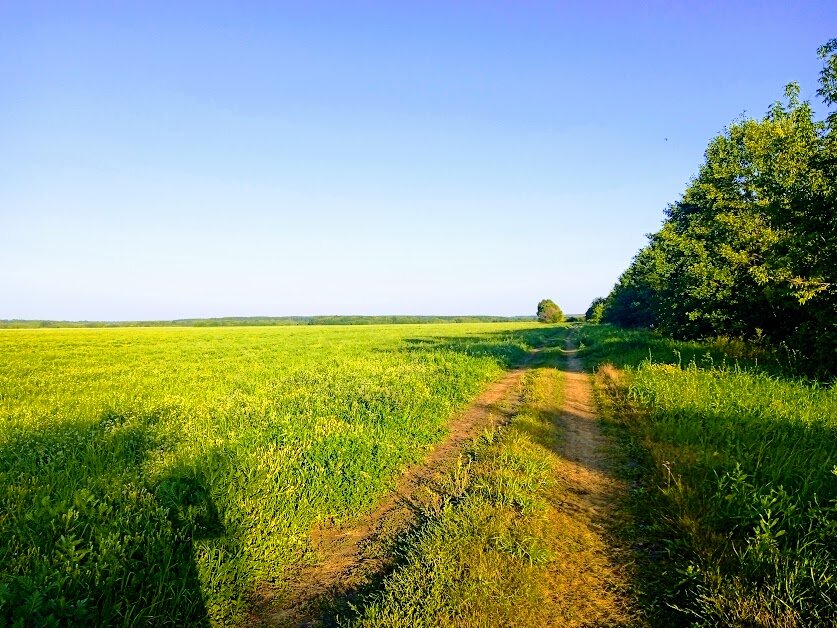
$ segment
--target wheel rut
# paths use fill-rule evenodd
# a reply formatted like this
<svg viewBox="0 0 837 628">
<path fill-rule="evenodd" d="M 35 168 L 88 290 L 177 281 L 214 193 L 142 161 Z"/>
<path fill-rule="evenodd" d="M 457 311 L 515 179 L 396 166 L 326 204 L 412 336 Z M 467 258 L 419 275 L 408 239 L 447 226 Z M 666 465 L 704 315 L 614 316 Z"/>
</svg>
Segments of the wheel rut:
<svg viewBox="0 0 837 628">
<path fill-rule="evenodd" d="M 264 626 L 304 626 L 329 625 L 325 613 L 335 608 L 335 600 L 351 601 L 353 595 L 387 572 L 393 564 L 393 558 L 386 548 L 388 542 L 409 527 L 436 477 L 454 465 L 465 445 L 486 429 L 508 422 L 522 402 L 522 380 L 539 351 L 534 349 L 522 363 L 491 384 L 463 411 L 450 421 L 448 437 L 433 448 L 423 462 L 408 467 L 399 479 L 395 490 L 384 497 L 371 513 L 347 525 L 341 526 L 320 525 L 312 530 L 311 541 L 318 562 L 300 567 L 279 597 L 274 591 L 260 590 L 254 598 L 248 624 Z"/>
<path fill-rule="evenodd" d="M 574 540 L 559 557 L 560 570 L 555 579 L 555 590 L 561 592 L 560 611 L 555 624 L 569 627 L 595 625 L 640 625 L 630 590 L 632 554 L 614 532 L 626 515 L 620 501 L 627 489 L 625 483 L 614 474 L 613 459 L 614 444 L 602 430 L 594 403 L 590 376 L 583 371 L 571 336 L 566 339 L 563 364 L 564 398 L 560 412 L 555 419 L 561 430 L 561 439 L 554 449 L 560 456 L 556 466 L 557 475 L 564 487 L 557 504 L 565 519 L 564 529 L 567 537 Z"/>
<path fill-rule="evenodd" d="M 613 506 L 614 493 L 623 488 L 622 483 L 615 479 L 609 469 L 608 449 L 612 448 L 611 442 L 602 432 L 592 397 L 590 377 L 583 370 L 571 337 L 566 342 L 564 372 L 565 383 L 563 408 L 559 420 L 563 428 L 563 441 L 560 451 L 566 462 L 562 468 L 562 474 L 570 487 L 580 494 L 586 495 L 586 506 L 593 511 Z"/>
</svg>

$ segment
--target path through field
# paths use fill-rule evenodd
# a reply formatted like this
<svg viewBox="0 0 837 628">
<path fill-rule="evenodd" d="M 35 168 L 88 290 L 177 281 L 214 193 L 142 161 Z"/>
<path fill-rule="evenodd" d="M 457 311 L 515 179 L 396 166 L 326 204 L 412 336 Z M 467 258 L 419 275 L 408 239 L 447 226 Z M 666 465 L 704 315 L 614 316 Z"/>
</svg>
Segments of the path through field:
<svg viewBox="0 0 837 628">
<path fill-rule="evenodd" d="M 550 607 L 558 625 L 623 624 L 631 614 L 627 592 L 626 553 L 614 545 L 608 530 L 615 517 L 619 517 L 618 495 L 626 488 L 608 469 L 610 443 L 599 427 L 592 399 L 590 377 L 583 372 L 571 339 L 567 338 L 563 361 L 564 403 L 547 412 L 561 434 L 553 447 L 560 490 L 554 503 L 555 529 L 559 538 L 554 564 L 558 567 L 550 577 Z M 250 623 L 271 626 L 298 626 L 331 625 L 336 614 L 342 611 L 363 592 L 375 587 L 394 565 L 392 540 L 411 526 L 418 506 L 429 496 L 435 478 L 454 467 L 464 446 L 486 428 L 510 421 L 522 406 L 523 376 L 538 354 L 533 352 L 528 361 L 488 387 L 473 404 L 450 423 L 450 436 L 432 450 L 424 462 L 406 470 L 395 489 L 373 512 L 352 526 L 319 528 L 311 534 L 318 563 L 301 568 L 281 598 L 266 591 L 254 607 Z"/>
<path fill-rule="evenodd" d="M 610 443 L 601 430 L 592 397 L 590 378 L 583 370 L 569 337 L 567 343 L 567 357 L 565 367 L 565 380 L 564 403 L 560 420 L 565 433 L 560 452 L 565 459 L 562 468 L 563 477 L 573 492 L 585 496 L 584 504 L 591 514 L 613 507 L 614 494 L 623 486 L 608 472 L 607 453 Z"/>
<path fill-rule="evenodd" d="M 557 448 L 560 457 L 556 468 L 565 488 L 560 508 L 567 522 L 563 525 L 568 541 L 565 550 L 555 561 L 561 566 L 555 588 L 559 596 L 557 625 L 572 626 L 599 625 L 625 625 L 634 616 L 629 598 L 629 577 L 626 567 L 631 561 L 630 552 L 615 545 L 614 536 L 609 531 L 624 512 L 619 505 L 619 496 L 625 494 L 626 485 L 612 474 L 609 460 L 612 444 L 600 427 L 592 396 L 590 376 L 583 372 L 571 338 L 567 337 L 564 370 L 564 402 L 557 420 L 562 430 L 562 439 Z"/>
<path fill-rule="evenodd" d="M 434 448 L 423 462 L 407 469 L 401 477 L 395 490 L 371 513 L 350 527 L 322 527 L 311 532 L 314 549 L 321 562 L 301 568 L 290 584 L 290 590 L 279 603 L 270 592 L 263 592 L 255 602 L 251 623 L 269 626 L 295 626 L 308 625 L 320 618 L 325 609 L 333 609 L 336 602 L 351 600 L 353 595 L 385 572 L 392 561 L 386 550 L 387 543 L 409 527 L 418 504 L 434 478 L 454 465 L 464 446 L 484 430 L 507 421 L 521 402 L 521 387 L 524 374 L 536 355 L 536 350 L 520 365 L 489 386 L 467 409 L 451 420 L 449 436 Z"/>
</svg>

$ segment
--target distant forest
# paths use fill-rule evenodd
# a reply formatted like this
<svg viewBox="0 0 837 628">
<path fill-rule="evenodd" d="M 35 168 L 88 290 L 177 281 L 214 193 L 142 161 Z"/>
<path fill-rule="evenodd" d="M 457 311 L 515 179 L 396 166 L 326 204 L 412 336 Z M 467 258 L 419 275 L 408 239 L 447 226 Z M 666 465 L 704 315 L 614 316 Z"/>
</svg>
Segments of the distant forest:
<svg viewBox="0 0 837 628">
<path fill-rule="evenodd" d="M 651 236 L 606 298 L 595 300 L 587 317 L 627 327 L 647 327 L 681 339 L 725 337 L 742 339 L 785 353 L 803 374 L 829 378 L 837 375 L 837 144 L 837 111 L 818 121 L 809 102 L 800 100 L 800 86 L 793 82 L 785 88 L 785 99 L 772 105 L 762 119 L 738 119 L 710 142 L 698 174 L 691 182 L 680 200 L 667 208 L 664 226 Z M 817 49 L 823 64 L 817 94 L 828 108 L 837 104 L 837 38 Z"/>
<path fill-rule="evenodd" d="M 0 320 L 0 328 L 19 328 L 23 329 L 46 328 L 91 328 L 114 327 L 161 327 L 170 326 L 193 327 L 256 326 L 323 325 L 415 324 L 535 321 L 535 316 L 502 317 L 498 316 L 416 316 L 402 315 L 380 316 L 334 316 L 245 317 L 198 318 L 154 321 L 64 321 L 42 320 Z"/>
</svg>

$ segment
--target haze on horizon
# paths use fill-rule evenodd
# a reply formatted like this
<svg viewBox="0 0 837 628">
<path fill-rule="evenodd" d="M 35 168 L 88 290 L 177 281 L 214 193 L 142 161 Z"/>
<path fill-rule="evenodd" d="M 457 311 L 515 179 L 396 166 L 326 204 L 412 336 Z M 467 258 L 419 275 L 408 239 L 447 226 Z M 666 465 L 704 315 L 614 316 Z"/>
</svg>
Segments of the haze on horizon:
<svg viewBox="0 0 837 628">
<path fill-rule="evenodd" d="M 531 315 L 539 299 L 551 297 L 568 313 L 583 312 L 594 297 L 604 296 L 699 168 L 707 142 L 742 112 L 759 117 L 793 80 L 817 108 L 817 47 L 834 35 L 837 11 L 833 2 L 771 2 L 603 3 L 585 7 L 543 2 L 434 2 L 385 5 L 370 2 L 246 3 L 3 3 L 0 16 L 0 319 L 139 320 L 226 316 L 342 314 Z"/>
</svg>

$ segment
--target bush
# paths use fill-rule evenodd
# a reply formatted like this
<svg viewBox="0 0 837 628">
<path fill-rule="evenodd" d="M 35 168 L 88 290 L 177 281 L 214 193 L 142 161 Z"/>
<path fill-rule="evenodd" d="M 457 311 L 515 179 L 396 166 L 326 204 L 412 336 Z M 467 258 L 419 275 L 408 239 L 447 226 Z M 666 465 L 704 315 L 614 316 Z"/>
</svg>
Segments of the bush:
<svg viewBox="0 0 837 628">
<path fill-rule="evenodd" d="M 564 321 L 564 315 L 561 309 L 550 299 L 544 299 L 539 302 L 537 308 L 537 317 L 540 322 L 549 323 L 559 323 Z"/>
</svg>

